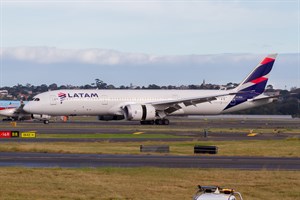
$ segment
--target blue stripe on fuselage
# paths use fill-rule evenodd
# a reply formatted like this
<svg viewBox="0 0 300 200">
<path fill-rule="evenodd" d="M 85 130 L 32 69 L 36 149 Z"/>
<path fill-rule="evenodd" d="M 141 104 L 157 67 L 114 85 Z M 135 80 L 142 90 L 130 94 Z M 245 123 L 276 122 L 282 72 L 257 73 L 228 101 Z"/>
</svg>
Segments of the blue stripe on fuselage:
<svg viewBox="0 0 300 200">
<path fill-rule="evenodd" d="M 255 92 L 247 91 L 249 92 L 241 92 L 237 94 L 236 95 L 230 103 L 226 106 L 224 110 L 226 110 L 233 107 L 245 102 L 249 99 L 251 99 L 259 95 Z"/>
<path fill-rule="evenodd" d="M 245 102 L 249 99 L 252 99 L 259 95 L 263 93 L 268 80 L 266 80 L 254 85 L 253 85 L 238 92 L 238 93 L 233 99 L 226 107 L 224 110 L 228 109 Z"/>
</svg>

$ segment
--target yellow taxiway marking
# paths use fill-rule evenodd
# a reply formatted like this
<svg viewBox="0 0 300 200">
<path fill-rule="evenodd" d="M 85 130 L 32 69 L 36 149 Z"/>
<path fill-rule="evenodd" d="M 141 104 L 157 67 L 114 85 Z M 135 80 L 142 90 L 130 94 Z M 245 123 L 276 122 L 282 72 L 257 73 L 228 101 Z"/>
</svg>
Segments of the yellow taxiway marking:
<svg viewBox="0 0 300 200">
<path fill-rule="evenodd" d="M 143 134 L 145 132 L 135 132 L 132 134 L 136 135 Z"/>
<path fill-rule="evenodd" d="M 246 136 L 252 137 L 256 136 L 258 133 L 251 133 Z"/>
</svg>

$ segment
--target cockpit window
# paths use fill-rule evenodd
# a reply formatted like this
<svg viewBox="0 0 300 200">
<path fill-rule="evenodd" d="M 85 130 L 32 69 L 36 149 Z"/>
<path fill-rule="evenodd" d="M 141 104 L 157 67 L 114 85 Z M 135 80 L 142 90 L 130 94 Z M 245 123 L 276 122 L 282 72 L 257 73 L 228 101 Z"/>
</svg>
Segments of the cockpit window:
<svg viewBox="0 0 300 200">
<path fill-rule="evenodd" d="M 33 101 L 40 101 L 40 99 L 38 98 L 33 98 Z"/>
</svg>

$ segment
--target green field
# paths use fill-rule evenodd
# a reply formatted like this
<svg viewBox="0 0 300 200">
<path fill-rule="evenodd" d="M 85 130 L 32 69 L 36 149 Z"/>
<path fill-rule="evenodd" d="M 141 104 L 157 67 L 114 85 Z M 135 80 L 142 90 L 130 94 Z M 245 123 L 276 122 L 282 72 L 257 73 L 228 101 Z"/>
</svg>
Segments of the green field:
<svg viewBox="0 0 300 200">
<path fill-rule="evenodd" d="M 90 134 L 86 133 L 88 134 L 37 134 L 37 137 L 40 138 L 99 138 L 104 139 L 119 138 L 123 139 L 124 138 L 149 138 L 147 139 L 156 138 L 188 138 L 185 136 L 180 136 L 164 134 L 105 134 Z"/>
<path fill-rule="evenodd" d="M 110 200 L 128 200 L 143 199 L 147 200 L 160 199 L 191 199 L 195 192 L 197 184 L 204 185 L 217 185 L 232 188 L 242 193 L 245 200 L 267 200 L 274 199 L 295 200 L 300 198 L 300 171 L 267 171 L 263 170 L 257 171 L 230 170 L 220 169 L 187 169 L 153 168 L 81 168 L 75 169 L 45 168 L 1 168 L 0 175 L 0 199 L 11 200 L 51 200 L 55 199 L 72 200 L 95 200 L 99 199 Z"/>
<path fill-rule="evenodd" d="M 288 139 L 286 140 L 268 140 L 246 141 L 201 141 L 179 142 L 118 142 L 110 143 L 109 141 L 99 142 L 23 142 L 16 142 L 2 143 L 0 146 L 0 151 L 13 152 L 39 152 L 72 153 L 85 153 L 108 154 L 140 154 L 140 145 L 170 145 L 170 154 L 177 155 L 193 155 L 193 149 L 194 145 L 216 145 L 219 149 L 218 155 L 225 156 L 257 156 L 280 157 L 300 157 L 300 139 Z"/>
</svg>

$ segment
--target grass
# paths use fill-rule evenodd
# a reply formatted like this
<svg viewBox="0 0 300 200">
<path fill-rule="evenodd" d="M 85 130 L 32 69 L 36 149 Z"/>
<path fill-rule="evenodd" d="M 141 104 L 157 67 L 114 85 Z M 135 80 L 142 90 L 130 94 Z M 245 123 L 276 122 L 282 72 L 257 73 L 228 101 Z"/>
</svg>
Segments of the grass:
<svg viewBox="0 0 300 200">
<path fill-rule="evenodd" d="M 177 169 L 155 168 L 98 168 L 94 169 L 90 168 L 69 169 L 51 168 L 1 168 L 0 175 L 0 189 L 1 187 L 0 199 L 11 200 L 40 200 L 50 200 L 54 199 L 73 200 L 91 200 L 95 199 L 112 200 L 128 200 L 143 199 L 147 200 L 158 199 L 191 199 L 195 192 L 197 184 L 204 185 L 217 185 L 232 188 L 242 193 L 244 199 L 258 200 L 265 199 L 277 199 L 292 200 L 299 199 L 300 195 L 300 171 L 254 171 L 207 169 Z"/>
<path fill-rule="evenodd" d="M 159 139 L 166 138 L 188 138 L 185 136 L 179 136 L 163 134 L 137 134 L 139 135 L 131 134 L 120 134 L 122 133 L 116 134 L 106 134 L 100 133 L 102 134 L 37 134 L 37 137 L 42 138 L 101 138 L 105 139 L 116 138 L 154 138 L 161 138 Z"/>
<path fill-rule="evenodd" d="M 235 133 L 249 133 L 253 132 L 254 133 L 258 133 L 262 134 L 269 133 L 276 135 L 277 134 L 298 134 L 300 133 L 300 129 L 294 129 L 276 128 L 253 128 L 255 129 L 247 128 L 209 128 L 208 131 L 214 133 Z"/>
<path fill-rule="evenodd" d="M 110 154 L 139 154 L 139 147 L 141 144 L 146 145 L 170 145 L 170 154 L 183 155 L 193 155 L 193 148 L 195 144 L 204 145 L 216 145 L 219 149 L 218 155 L 227 156 L 259 156 L 282 157 L 300 157 L 300 139 L 289 139 L 287 140 L 269 140 L 247 141 L 201 141 L 179 142 L 121 142 L 111 143 L 107 141 L 105 142 L 45 142 L 39 143 L 27 142 L 16 142 L 2 143 L 0 147 L 0 151 L 13 152 L 44 152 L 67 153 L 87 153 Z"/>
</svg>

